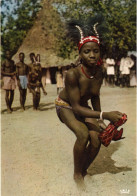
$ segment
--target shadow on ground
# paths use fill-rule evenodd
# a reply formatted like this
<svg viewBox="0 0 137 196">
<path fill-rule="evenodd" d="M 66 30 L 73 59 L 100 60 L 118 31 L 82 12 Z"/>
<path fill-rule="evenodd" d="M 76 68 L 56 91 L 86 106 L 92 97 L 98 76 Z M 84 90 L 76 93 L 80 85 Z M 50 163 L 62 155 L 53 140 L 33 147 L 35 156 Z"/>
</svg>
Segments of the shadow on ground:
<svg viewBox="0 0 137 196">
<path fill-rule="evenodd" d="M 110 146 L 106 148 L 104 147 L 102 147 L 99 154 L 97 158 L 91 165 L 88 170 L 88 174 L 91 176 L 98 174 L 100 174 L 108 172 L 114 174 L 122 172 L 130 171 L 133 169 L 131 168 L 126 166 L 122 167 L 119 167 L 115 166 L 116 161 L 115 161 L 111 158 L 114 152 L 117 151 L 120 146 L 120 142 L 116 142 L 111 144 L 110 145 Z M 124 176 L 124 173 L 123 174 Z"/>
<path fill-rule="evenodd" d="M 46 103 L 48 104 L 41 103 L 39 107 L 39 110 L 42 111 L 46 111 L 50 109 L 54 109 L 55 108 L 55 104 L 52 102 L 50 103 Z M 49 106 L 51 107 L 48 107 Z"/>
<path fill-rule="evenodd" d="M 46 111 L 52 109 L 56 108 L 55 107 L 54 103 L 52 102 L 50 103 L 45 103 L 47 104 L 41 103 L 39 106 L 39 110 L 42 111 Z M 18 111 L 22 110 L 21 109 L 21 107 L 19 106 L 17 107 L 12 107 L 13 111 L 13 112 Z M 25 108 L 25 110 L 30 110 L 28 109 L 33 108 L 33 105 L 26 105 Z M 1 111 L 1 114 L 7 113 L 7 109 L 5 109 Z"/>
</svg>

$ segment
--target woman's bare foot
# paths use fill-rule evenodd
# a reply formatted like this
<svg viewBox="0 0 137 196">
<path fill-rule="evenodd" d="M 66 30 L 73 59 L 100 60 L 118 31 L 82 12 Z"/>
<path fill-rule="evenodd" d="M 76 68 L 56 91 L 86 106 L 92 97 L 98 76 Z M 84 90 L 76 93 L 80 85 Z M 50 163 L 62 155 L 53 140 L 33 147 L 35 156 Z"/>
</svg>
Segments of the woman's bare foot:
<svg viewBox="0 0 137 196">
<path fill-rule="evenodd" d="M 85 169 L 82 173 L 83 178 L 87 175 L 87 171 Z"/>
<path fill-rule="evenodd" d="M 81 175 L 83 174 L 78 174 L 74 173 L 74 178 L 75 182 L 80 183 L 78 182 L 83 182 L 84 180 L 83 176 Z"/>
<path fill-rule="evenodd" d="M 79 190 L 84 191 L 85 191 L 86 188 L 84 183 L 84 179 L 82 175 L 80 174 L 74 174 L 74 179 L 76 183 Z"/>
</svg>

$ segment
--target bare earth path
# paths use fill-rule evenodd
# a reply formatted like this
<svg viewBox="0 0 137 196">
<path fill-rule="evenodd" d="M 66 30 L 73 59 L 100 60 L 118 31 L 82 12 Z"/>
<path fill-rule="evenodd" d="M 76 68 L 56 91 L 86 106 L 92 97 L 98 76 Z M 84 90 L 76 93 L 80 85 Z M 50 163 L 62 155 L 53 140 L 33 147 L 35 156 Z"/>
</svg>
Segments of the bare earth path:
<svg viewBox="0 0 137 196">
<path fill-rule="evenodd" d="M 102 87 L 101 92 L 102 111 L 108 111 L 117 110 L 124 112 L 128 115 L 128 120 L 124 126 L 124 133 L 125 139 L 117 142 L 112 142 L 108 148 L 102 146 L 98 156 L 88 170 L 89 174 L 85 178 L 86 189 L 84 192 L 80 192 L 77 188 L 73 180 L 73 146 L 75 141 L 75 137 L 71 131 L 62 123 L 61 123 L 57 117 L 54 105 L 54 100 L 56 97 L 56 85 L 48 85 L 47 86 L 48 96 L 42 94 L 40 107 L 40 111 L 33 111 L 32 106 L 32 95 L 28 92 L 26 104 L 26 111 L 22 112 L 20 110 L 18 88 L 16 91 L 13 106 L 14 110 L 12 114 L 7 114 L 4 97 L 4 91 L 1 89 L 1 105 L 2 109 L 1 120 L 2 124 L 1 129 L 1 136 L 2 158 L 1 162 L 2 168 L 1 172 L 2 188 L 2 196 L 83 196 L 112 196 L 127 195 L 136 196 L 136 104 L 136 88 L 122 88 L 117 87 L 113 88 L 107 87 Z"/>
</svg>

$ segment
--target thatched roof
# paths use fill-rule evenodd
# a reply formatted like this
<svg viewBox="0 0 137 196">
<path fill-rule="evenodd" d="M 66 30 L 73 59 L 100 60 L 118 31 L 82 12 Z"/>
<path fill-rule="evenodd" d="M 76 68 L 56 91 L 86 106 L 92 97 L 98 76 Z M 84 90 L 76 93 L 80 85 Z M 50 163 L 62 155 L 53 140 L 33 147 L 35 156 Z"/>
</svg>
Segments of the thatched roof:
<svg viewBox="0 0 137 196">
<path fill-rule="evenodd" d="M 24 52 L 25 54 L 25 63 L 29 64 L 30 62 L 29 54 L 33 52 L 36 54 L 40 54 L 41 63 L 42 67 L 61 66 L 70 64 L 70 63 L 75 61 L 75 57 L 71 57 L 71 59 L 65 59 L 65 60 L 62 58 L 57 56 L 56 51 L 56 35 L 58 32 L 59 25 L 56 23 L 58 23 L 62 24 L 60 18 L 58 14 L 53 8 L 51 4 L 51 1 L 45 0 L 43 2 L 43 7 L 39 12 L 36 20 L 33 26 L 29 31 L 22 44 L 17 52 L 13 57 L 14 62 L 15 61 L 16 62 L 20 61 L 18 57 L 20 52 Z"/>
</svg>

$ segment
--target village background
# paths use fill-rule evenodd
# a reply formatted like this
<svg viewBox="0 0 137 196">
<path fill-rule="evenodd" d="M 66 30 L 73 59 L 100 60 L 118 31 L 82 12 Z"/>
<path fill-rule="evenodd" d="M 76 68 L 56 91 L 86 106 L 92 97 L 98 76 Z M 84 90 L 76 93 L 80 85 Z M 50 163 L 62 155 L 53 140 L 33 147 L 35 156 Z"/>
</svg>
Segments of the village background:
<svg viewBox="0 0 137 196">
<path fill-rule="evenodd" d="M 24 112 L 20 112 L 19 93 L 18 87 L 16 88 L 12 114 L 7 114 L 4 90 L 1 89 L 1 173 L 1 196 L 65 196 L 69 195 L 74 196 L 110 196 L 108 195 L 116 196 L 126 194 L 136 196 L 136 86 L 135 71 L 136 59 L 134 62 L 134 68 L 132 72 L 134 76 L 134 81 L 129 88 L 125 87 L 121 88 L 120 82 L 115 76 L 115 85 L 110 85 L 104 80 L 101 95 L 102 110 L 107 111 L 118 110 L 126 113 L 128 117 L 127 123 L 123 126 L 125 139 L 117 142 L 113 142 L 108 148 L 102 147 L 100 152 L 94 163 L 89 167 L 89 174 L 85 179 L 86 189 L 83 193 L 78 190 L 73 180 L 73 146 L 75 141 L 75 137 L 66 126 L 59 121 L 55 110 L 54 101 L 57 96 L 56 73 L 61 68 L 62 72 L 77 64 L 78 56 L 77 46 L 66 37 L 65 23 L 68 19 L 73 17 L 77 19 L 85 20 L 97 13 L 105 18 L 105 22 L 104 26 L 108 29 L 104 29 L 106 49 L 104 54 L 104 58 L 112 56 L 118 62 L 121 58 L 131 54 L 136 58 L 136 34 L 136 2 L 133 0 L 92 1 L 58 0 L 54 1 L 42 0 L 44 1 L 28 0 L 17 1 L 13 0 L 1 1 L 2 13 L 1 11 L 2 23 L 1 31 L 2 35 L 1 48 L 1 56 L 3 60 L 5 51 L 9 49 L 12 51 L 12 58 L 15 62 L 19 61 L 18 56 L 20 52 L 25 52 L 25 64 L 30 63 L 29 54 L 33 52 L 40 55 L 40 61 L 43 71 L 43 81 L 48 95 L 41 94 L 40 107 L 38 111 L 33 111 L 32 106 L 32 97 L 31 92 L 27 91 L 26 109 Z"/>
</svg>

